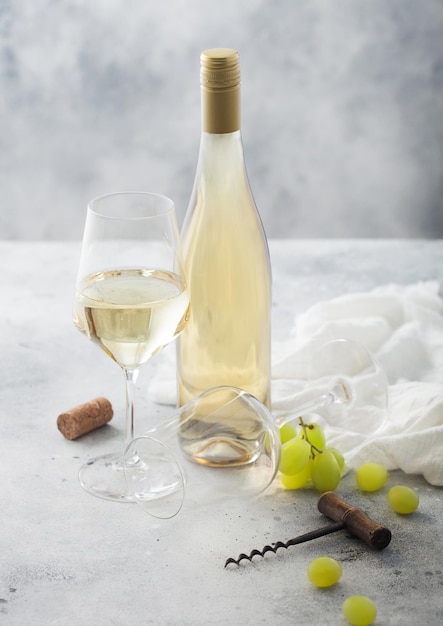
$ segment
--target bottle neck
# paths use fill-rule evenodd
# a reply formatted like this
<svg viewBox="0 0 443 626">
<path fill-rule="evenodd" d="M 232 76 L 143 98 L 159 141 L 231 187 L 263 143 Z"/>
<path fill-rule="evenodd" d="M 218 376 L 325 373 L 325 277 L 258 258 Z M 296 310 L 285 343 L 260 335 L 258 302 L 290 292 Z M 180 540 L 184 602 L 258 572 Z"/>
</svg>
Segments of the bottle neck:
<svg viewBox="0 0 443 626">
<path fill-rule="evenodd" d="M 212 133 L 203 130 L 201 136 L 199 161 L 210 162 L 213 171 L 219 164 L 221 168 L 227 168 L 227 164 L 237 167 L 239 161 L 243 163 L 243 150 L 241 134 L 240 130 L 234 131 L 230 133 Z"/>
<path fill-rule="evenodd" d="M 223 90 L 217 91 L 209 90 L 203 87 L 201 89 L 202 132 L 218 134 L 232 133 L 240 130 L 240 84 L 229 90 Z"/>
</svg>

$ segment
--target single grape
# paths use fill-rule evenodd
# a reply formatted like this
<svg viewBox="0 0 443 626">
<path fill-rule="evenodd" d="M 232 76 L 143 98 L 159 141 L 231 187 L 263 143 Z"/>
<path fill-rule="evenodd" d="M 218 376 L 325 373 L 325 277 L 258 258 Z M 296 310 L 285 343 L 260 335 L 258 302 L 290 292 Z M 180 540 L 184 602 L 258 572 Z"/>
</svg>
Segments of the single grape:
<svg viewBox="0 0 443 626">
<path fill-rule="evenodd" d="M 297 433 L 296 427 L 291 423 L 287 423 L 282 426 L 281 426 L 279 430 L 280 434 L 280 440 L 281 444 L 283 444 L 292 439 L 296 437 Z"/>
<path fill-rule="evenodd" d="M 341 475 L 341 471 L 333 453 L 325 449 L 322 453 L 317 453 L 312 463 L 312 480 L 315 487 L 319 492 L 332 491 L 336 489 L 340 481 Z"/>
<path fill-rule="evenodd" d="M 284 488 L 288 490 L 293 490 L 300 489 L 306 486 L 311 479 L 311 475 L 312 459 L 310 458 L 308 462 L 302 470 L 296 474 L 290 475 L 281 474 L 281 482 Z"/>
<path fill-rule="evenodd" d="M 329 587 L 337 583 L 342 574 L 342 567 L 340 563 L 334 559 L 329 557 L 317 557 L 308 566 L 307 574 L 309 579 L 315 586 L 324 588 L 325 587 Z"/>
<path fill-rule="evenodd" d="M 293 439 L 283 445 L 281 449 L 280 469 L 281 473 L 288 475 L 292 475 L 301 471 L 308 462 L 311 454 L 311 447 L 305 440 L 297 439 Z"/>
<path fill-rule="evenodd" d="M 305 439 L 318 450 L 323 450 L 326 444 L 325 436 L 323 431 L 320 425 L 314 422 L 308 424 L 307 423 L 303 429 L 303 426 L 299 432 L 298 438 Z"/>
<path fill-rule="evenodd" d="M 352 626 L 368 626 L 373 623 L 376 618 L 377 612 L 377 608 L 374 602 L 369 597 L 358 595 L 347 597 L 342 606 L 343 614 Z"/>
<path fill-rule="evenodd" d="M 388 478 L 388 472 L 385 467 L 377 463 L 368 462 L 361 465 L 356 471 L 355 476 L 357 485 L 362 491 L 371 492 L 377 491 L 384 486 Z"/>
<path fill-rule="evenodd" d="M 331 452 L 334 456 L 338 464 L 341 471 L 343 470 L 345 463 L 345 461 L 344 457 L 341 452 L 337 449 L 333 447 L 328 447 L 327 450 Z"/>
<path fill-rule="evenodd" d="M 406 486 L 398 485 L 390 488 L 387 494 L 387 498 L 390 505 L 394 511 L 400 514 L 410 514 L 418 508 L 419 504 L 419 496 L 414 490 Z"/>
</svg>

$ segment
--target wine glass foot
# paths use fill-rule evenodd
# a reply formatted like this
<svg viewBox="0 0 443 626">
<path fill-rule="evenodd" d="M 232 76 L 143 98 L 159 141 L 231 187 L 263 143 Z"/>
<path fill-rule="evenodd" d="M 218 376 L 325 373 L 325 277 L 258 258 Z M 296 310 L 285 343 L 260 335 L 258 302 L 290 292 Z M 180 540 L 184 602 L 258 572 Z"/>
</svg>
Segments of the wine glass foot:
<svg viewBox="0 0 443 626">
<path fill-rule="evenodd" d="M 142 436 L 133 440 L 126 449 L 124 458 L 125 464 L 124 470 L 128 487 L 139 505 L 148 513 L 154 517 L 164 519 L 171 518 L 178 514 L 182 507 L 184 501 L 186 480 L 181 466 L 171 449 L 159 441 L 146 436 Z"/>
<path fill-rule="evenodd" d="M 100 498 L 116 502 L 130 503 L 135 502 L 135 498 L 129 491 L 126 479 L 121 455 L 115 454 L 106 454 L 89 461 L 80 468 L 78 477 L 81 485 L 84 490 L 93 495 Z"/>
<path fill-rule="evenodd" d="M 389 388 L 386 374 L 365 347 L 360 344 L 348 339 L 341 338 L 332 340 L 312 352 L 308 379 L 314 381 L 313 391 L 318 386 L 332 385 L 328 392 L 329 401 L 319 407 L 323 416 L 328 424 L 342 431 L 367 435 L 372 435 L 383 430 L 387 418 L 388 394 Z"/>
</svg>

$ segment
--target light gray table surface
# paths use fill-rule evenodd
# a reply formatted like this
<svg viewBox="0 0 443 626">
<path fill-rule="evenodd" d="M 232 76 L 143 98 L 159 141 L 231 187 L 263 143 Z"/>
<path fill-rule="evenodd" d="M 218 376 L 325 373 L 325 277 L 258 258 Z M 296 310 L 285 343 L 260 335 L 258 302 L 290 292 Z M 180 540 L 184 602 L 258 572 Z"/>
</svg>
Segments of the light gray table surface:
<svg viewBox="0 0 443 626">
<path fill-rule="evenodd" d="M 411 516 L 399 516 L 388 509 L 384 492 L 364 496 L 356 489 L 352 472 L 344 478 L 337 492 L 391 528 L 394 539 L 385 551 L 375 552 L 343 532 L 235 567 L 224 568 L 225 559 L 264 544 L 292 537 L 322 525 L 328 521 L 316 511 L 317 495 L 311 491 L 285 492 L 273 487 L 255 502 L 232 501 L 220 508 L 185 509 L 176 519 L 159 521 L 146 515 L 138 506 L 112 503 L 95 498 L 82 491 L 76 476 L 83 461 L 120 445 L 123 435 L 124 385 L 120 369 L 74 329 L 71 319 L 72 296 L 80 247 L 78 243 L 12 242 L 0 242 L 0 368 L 0 462 L 1 466 L 0 547 L 0 623 L 13 626 L 154 624 L 159 626 L 240 625 L 345 625 L 340 606 L 347 595 L 364 594 L 373 598 L 378 607 L 377 625 L 434 626 L 443 624 L 443 491 L 426 483 L 422 478 L 391 471 L 388 484 L 403 483 L 418 489 L 421 508 Z M 294 316 L 320 300 L 392 282 L 404 284 L 431 279 L 443 281 L 443 241 L 283 240 L 270 242 L 274 284 L 273 307 L 273 340 L 284 341 L 293 325 Z M 76 441 L 66 441 L 55 426 L 58 413 L 100 395 L 110 398 L 116 412 L 111 424 Z M 329 590 L 318 590 L 309 583 L 305 572 L 312 557 L 329 555 L 343 562 L 343 576 L 339 584 Z M 154 359 L 139 376 L 137 433 L 168 415 L 172 408 L 153 404 L 145 391 L 158 363 Z"/>
</svg>

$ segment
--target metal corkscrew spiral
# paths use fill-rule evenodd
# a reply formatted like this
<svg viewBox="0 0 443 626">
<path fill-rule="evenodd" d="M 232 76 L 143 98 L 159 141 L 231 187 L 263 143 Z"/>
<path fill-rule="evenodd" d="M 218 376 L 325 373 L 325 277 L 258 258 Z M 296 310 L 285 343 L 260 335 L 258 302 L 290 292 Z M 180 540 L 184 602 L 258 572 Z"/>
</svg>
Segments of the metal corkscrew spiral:
<svg viewBox="0 0 443 626">
<path fill-rule="evenodd" d="M 229 564 L 239 565 L 242 560 L 252 561 L 254 556 L 264 557 L 267 552 L 277 553 L 280 548 L 285 548 L 305 542 L 345 529 L 365 542 L 371 547 L 378 550 L 384 549 L 391 542 L 391 534 L 390 530 L 369 518 L 364 512 L 341 499 L 333 492 L 326 492 L 319 498 L 318 505 L 319 511 L 336 522 L 309 532 L 284 542 L 278 541 L 270 545 L 266 545 L 260 550 L 254 549 L 249 553 L 240 553 L 237 559 L 231 557 L 227 559 L 224 565 L 225 569 Z"/>
</svg>

